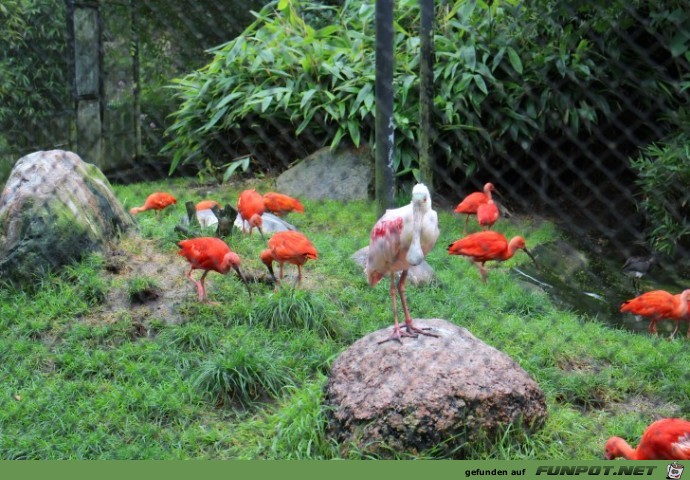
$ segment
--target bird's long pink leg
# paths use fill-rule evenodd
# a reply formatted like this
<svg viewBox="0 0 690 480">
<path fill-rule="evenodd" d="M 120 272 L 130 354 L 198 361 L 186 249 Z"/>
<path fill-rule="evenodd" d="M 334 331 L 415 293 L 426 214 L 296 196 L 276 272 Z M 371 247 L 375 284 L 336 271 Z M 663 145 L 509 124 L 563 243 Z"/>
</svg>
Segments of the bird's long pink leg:
<svg viewBox="0 0 690 480">
<path fill-rule="evenodd" d="M 201 285 L 199 281 L 194 280 L 191 275 L 194 269 L 195 268 L 191 268 L 187 274 L 187 278 L 193 283 L 194 283 L 197 289 L 198 294 L 200 302 L 202 299 L 204 290 L 203 285 Z"/>
<path fill-rule="evenodd" d="M 391 271 L 390 278 L 391 276 L 390 287 L 390 294 L 392 299 L 394 318 L 394 327 L 393 332 L 390 337 L 377 343 L 380 344 L 393 340 L 397 340 L 398 342 L 402 344 L 401 336 L 403 336 L 416 338 L 418 336 L 407 332 L 401 331 L 398 321 L 397 308 L 396 292 L 395 279 L 394 280 L 395 273 Z"/>
<path fill-rule="evenodd" d="M 297 285 L 298 287 L 301 285 L 302 275 L 301 270 L 301 266 L 299 265 L 297 265 L 298 271 L 298 276 Z"/>
<path fill-rule="evenodd" d="M 657 331 L 656 324 L 658 320 L 656 317 L 653 317 L 649 325 L 649 332 L 654 335 L 657 335 Z"/>
<path fill-rule="evenodd" d="M 408 333 L 414 332 L 416 333 L 433 337 L 438 337 L 437 335 L 426 332 L 423 330 L 429 330 L 429 328 L 423 328 L 421 329 L 414 326 L 408 309 L 406 300 L 405 291 L 405 283 L 408 271 L 402 271 L 400 279 L 398 283 L 398 291 L 400 295 L 402 305 L 405 318 L 405 327 Z"/>
<path fill-rule="evenodd" d="M 207 295 L 205 287 L 205 279 L 206 275 L 210 272 L 207 269 L 200 278 L 201 291 L 199 300 L 207 303 L 211 305 L 219 305 L 218 302 L 212 302 L 208 301 Z"/>
<path fill-rule="evenodd" d="M 283 262 L 280 262 L 279 265 L 279 277 L 282 282 L 283 276 L 283 269 L 284 265 Z"/>
</svg>

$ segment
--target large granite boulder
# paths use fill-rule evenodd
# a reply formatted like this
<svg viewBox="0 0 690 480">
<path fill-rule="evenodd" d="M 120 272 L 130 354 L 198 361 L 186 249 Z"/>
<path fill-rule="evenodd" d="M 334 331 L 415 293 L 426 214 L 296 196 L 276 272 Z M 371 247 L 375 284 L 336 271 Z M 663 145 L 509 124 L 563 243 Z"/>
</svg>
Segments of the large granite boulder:
<svg viewBox="0 0 690 480">
<path fill-rule="evenodd" d="M 362 147 L 358 149 L 350 147 L 341 148 L 333 151 L 326 147 L 315 152 L 281 174 L 276 180 L 277 191 L 291 196 L 316 200 L 323 200 L 328 199 L 345 201 L 354 200 L 365 200 L 369 198 L 369 191 L 373 184 L 374 175 L 372 150 L 367 147 Z"/>
<path fill-rule="evenodd" d="M 405 284 L 411 284 L 417 286 L 431 284 L 435 278 L 435 272 L 425 259 L 422 263 L 416 266 L 412 266 L 408 271 L 408 276 Z M 349 258 L 362 268 L 364 272 L 368 256 L 369 245 L 357 251 L 349 257 Z M 401 272 L 396 272 L 396 278 L 399 278 Z"/>
<path fill-rule="evenodd" d="M 135 226 L 133 219 L 125 210 L 112 191 L 109 182 L 97 167 L 83 161 L 75 153 L 59 150 L 34 152 L 18 160 L 11 173 L 0 198 L 0 277 L 14 283 L 24 284 L 49 271 L 79 259 L 86 253 L 104 249 L 117 233 Z"/>
<path fill-rule="evenodd" d="M 435 447 L 451 452 L 463 450 L 456 448 L 477 439 L 491 439 L 510 424 L 530 431 L 541 426 L 547 415 L 545 396 L 534 380 L 509 356 L 482 342 L 465 329 L 441 319 L 417 319 L 415 325 L 428 328 L 440 337 L 403 338 L 402 345 L 394 341 L 377 344 L 391 335 L 390 327 L 372 333 L 356 342 L 335 360 L 326 389 L 325 401 L 329 408 L 329 434 L 347 448 L 351 445 L 364 452 L 386 457 L 391 452 L 405 452 L 413 454 Z"/>
</svg>

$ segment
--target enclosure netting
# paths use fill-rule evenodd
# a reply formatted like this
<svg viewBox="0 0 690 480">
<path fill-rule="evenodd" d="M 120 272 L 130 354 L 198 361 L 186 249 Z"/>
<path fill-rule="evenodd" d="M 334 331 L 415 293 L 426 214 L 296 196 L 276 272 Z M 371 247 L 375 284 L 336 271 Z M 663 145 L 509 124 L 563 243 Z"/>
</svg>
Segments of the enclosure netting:
<svg viewBox="0 0 690 480">
<path fill-rule="evenodd" d="M 511 272 L 517 279 L 549 293 L 565 309 L 647 336 L 647 323 L 617 312 L 622 302 L 640 293 L 621 269 L 629 257 L 657 258 L 657 263 L 640 282 L 642 291 L 662 289 L 677 293 L 688 287 L 690 232 L 690 163 L 687 107 L 690 66 L 690 14 L 681 2 L 566 2 L 533 0 L 519 5 L 446 0 L 435 5 L 433 105 L 431 124 L 432 200 L 437 211 L 451 212 L 465 196 L 492 182 L 501 215 L 492 230 L 514 232 L 550 221 L 559 228 L 558 240 L 531 247 L 541 265 L 530 265 L 526 257 Z M 352 150 L 374 165 L 375 61 L 374 2 L 259 2 L 153 1 L 103 2 L 52 2 L 52 15 L 34 11 L 43 27 L 57 30 L 58 48 L 47 49 L 45 42 L 57 40 L 35 35 L 25 43 L 17 42 L 2 60 L 9 69 L 24 62 L 25 83 L 17 81 L 1 112 L 0 154 L 4 182 L 17 159 L 36 150 L 70 149 L 100 167 L 114 186 L 143 182 L 121 200 L 126 210 L 140 204 L 169 178 L 190 177 L 190 185 L 173 189 L 179 200 L 172 217 L 183 223 L 185 202 L 211 197 L 235 206 L 242 181 L 274 178 L 317 150 L 337 145 L 335 151 Z M 420 67 L 419 8 L 415 0 L 396 3 L 394 104 L 396 205 L 407 204 L 420 167 Z M 80 149 L 75 76 L 74 46 L 89 28 L 96 28 L 100 85 L 95 97 L 101 113 L 101 158 L 91 158 Z M 563 274 L 564 247 L 584 253 L 581 269 Z M 84 27 L 77 12 L 71 32 L 67 16 L 78 10 L 96 11 L 97 24 Z M 439 226 L 455 240 L 463 236 L 464 215 Z M 686 417 L 690 410 L 687 393 L 668 413 Z M 469 220 L 467 233 L 481 230 L 475 219 Z M 661 322 L 662 335 L 669 333 L 673 322 Z M 686 320 L 678 335 L 685 342 Z M 374 175 L 368 188 L 373 202 Z M 288 217 L 299 228 L 300 217 Z M 180 276 L 187 266 L 179 259 Z"/>
</svg>

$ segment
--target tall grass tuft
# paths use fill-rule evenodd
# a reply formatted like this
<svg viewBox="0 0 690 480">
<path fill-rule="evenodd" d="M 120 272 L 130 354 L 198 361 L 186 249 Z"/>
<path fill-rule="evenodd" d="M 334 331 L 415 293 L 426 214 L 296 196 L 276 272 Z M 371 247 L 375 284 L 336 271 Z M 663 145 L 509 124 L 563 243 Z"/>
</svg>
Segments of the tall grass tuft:
<svg viewBox="0 0 690 480">
<path fill-rule="evenodd" d="M 268 400 L 277 397 L 283 388 L 292 383 L 291 372 L 285 366 L 282 357 L 275 348 L 261 345 L 255 341 L 247 341 L 252 337 L 244 337 L 241 342 L 236 342 L 231 345 L 226 345 L 224 349 L 209 359 L 201 363 L 193 374 L 193 385 L 200 393 L 214 402 L 219 406 L 238 406 L 246 409 L 255 403 Z"/>
<path fill-rule="evenodd" d="M 335 315 L 329 315 L 323 298 L 311 292 L 303 290 L 290 288 L 281 288 L 276 292 L 259 300 L 252 315 L 252 321 L 259 323 L 272 330 L 285 329 L 297 329 L 312 330 L 323 336 L 331 338 L 338 338 L 342 333 L 342 329 L 338 323 Z"/>
</svg>

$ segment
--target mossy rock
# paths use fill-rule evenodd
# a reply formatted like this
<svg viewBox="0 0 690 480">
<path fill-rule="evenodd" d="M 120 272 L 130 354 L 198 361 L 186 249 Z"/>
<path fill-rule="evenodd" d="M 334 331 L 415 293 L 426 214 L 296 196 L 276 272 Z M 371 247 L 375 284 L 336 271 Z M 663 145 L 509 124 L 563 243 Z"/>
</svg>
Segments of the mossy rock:
<svg viewBox="0 0 690 480">
<path fill-rule="evenodd" d="M 118 234 L 136 226 L 133 219 L 115 196 L 107 179 L 97 167 L 82 160 L 75 153 L 59 150 L 34 152 L 18 160 L 12 171 L 0 198 L 0 274 L 3 280 L 22 285 L 33 283 L 48 272 L 78 260 L 85 254 L 95 251 L 103 251 Z"/>
</svg>

